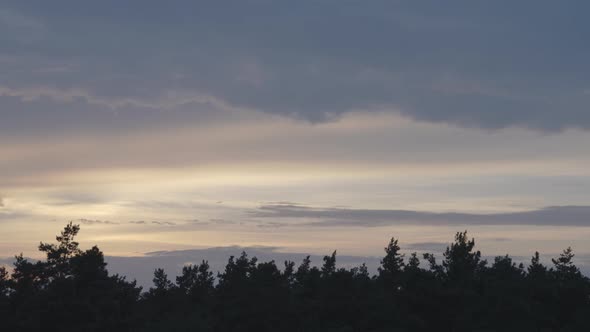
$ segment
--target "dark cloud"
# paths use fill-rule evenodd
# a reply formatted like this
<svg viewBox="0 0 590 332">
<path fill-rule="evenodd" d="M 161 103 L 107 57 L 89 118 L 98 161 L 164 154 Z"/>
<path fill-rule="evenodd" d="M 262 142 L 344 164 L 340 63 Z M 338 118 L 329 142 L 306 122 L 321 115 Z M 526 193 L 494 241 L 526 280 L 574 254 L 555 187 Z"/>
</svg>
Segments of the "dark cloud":
<svg viewBox="0 0 590 332">
<path fill-rule="evenodd" d="M 222 1 L 176 1 L 171 5 L 156 1 L 103 1 L 91 4 L 63 0 L 59 1 L 4 1 L 0 23 L 8 27 L 0 30 L 0 57 L 4 71 L 1 79 L 0 115 L 7 128 L 20 124 L 60 127 L 101 118 L 100 124 L 129 125 L 151 116 L 127 110 L 175 109 L 179 112 L 165 112 L 166 116 L 187 116 L 211 105 L 249 108 L 321 122 L 351 110 L 392 109 L 414 119 L 473 127 L 492 128 L 518 126 L 550 131 L 566 128 L 590 129 L 590 74 L 587 13 L 590 5 L 587 1 L 575 1 L 559 6 L 550 1 L 491 2 L 451 1 L 443 6 L 437 1 L 406 2 L 386 1 L 250 1 L 226 3 Z M 49 115 L 42 111 L 45 101 L 60 102 Z M 39 93 L 31 88 L 52 87 Z M 41 122 L 38 117 L 49 117 L 49 122 Z"/>
<path fill-rule="evenodd" d="M 484 214 L 460 213 L 444 213 L 402 210 L 351 209 L 337 208 L 318 208 L 299 205 L 280 204 L 278 205 L 264 205 L 253 211 L 249 211 L 249 215 L 258 218 L 289 219 L 302 219 L 296 225 L 335 226 L 347 226 L 376 227 L 402 224 L 415 225 L 430 225 L 434 226 L 447 225 L 527 225 L 550 226 L 590 226 L 590 206 L 560 206 L 548 207 L 537 210 L 521 212 Z"/>
</svg>

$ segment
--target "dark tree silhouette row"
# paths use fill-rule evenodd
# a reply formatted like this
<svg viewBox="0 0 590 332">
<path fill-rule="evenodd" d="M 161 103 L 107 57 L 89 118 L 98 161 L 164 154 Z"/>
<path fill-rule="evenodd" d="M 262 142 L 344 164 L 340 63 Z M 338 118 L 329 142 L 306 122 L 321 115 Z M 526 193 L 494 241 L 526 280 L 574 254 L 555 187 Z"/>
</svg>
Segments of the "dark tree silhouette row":
<svg viewBox="0 0 590 332">
<path fill-rule="evenodd" d="M 468 238 L 466 232 L 457 233 L 453 243 L 445 250 L 440 265 L 432 254 L 423 254 L 427 269 L 422 268 L 416 252 L 405 259 L 395 238 L 390 240 L 376 275 L 370 276 L 365 265 L 349 269 L 336 267 L 336 252 L 324 257 L 322 267 L 313 267 L 308 256 L 298 265 L 288 260 L 280 269 L 274 261 L 260 262 L 244 253 L 238 257 L 230 257 L 224 271 L 215 277 L 206 260 L 197 265 L 186 265 L 173 283 L 161 268 L 154 272 L 154 286 L 146 292 L 121 276 L 108 274 L 102 252 L 96 246 L 83 252 L 74 239 L 80 227 L 69 223 L 57 238 L 57 244 L 40 243 L 39 248 L 46 256 L 45 261 L 31 262 L 18 255 L 11 273 L 0 267 L 0 322 L 3 331 L 325 331 L 590 331 L 590 282 L 572 262 L 573 252 L 569 247 L 547 267 L 540 262 L 538 253 L 534 254 L 529 265 L 515 264 L 509 256 L 496 257 L 491 264 L 482 259 L 480 251 L 474 251 L 475 241 Z"/>
</svg>

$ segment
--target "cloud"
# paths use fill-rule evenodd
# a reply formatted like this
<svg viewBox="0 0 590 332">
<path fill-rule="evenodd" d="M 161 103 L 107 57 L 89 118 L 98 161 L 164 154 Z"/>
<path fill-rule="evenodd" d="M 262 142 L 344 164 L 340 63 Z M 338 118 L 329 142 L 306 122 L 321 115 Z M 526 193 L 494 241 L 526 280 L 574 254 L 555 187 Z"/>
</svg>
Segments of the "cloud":
<svg viewBox="0 0 590 332">
<path fill-rule="evenodd" d="M 173 222 L 159 221 L 154 221 L 150 222 L 153 224 L 162 225 L 173 226 L 177 224 Z"/>
<path fill-rule="evenodd" d="M 222 5 L 217 1 L 180 1 L 174 7 L 155 2 L 133 1 L 122 9 L 118 1 L 104 1 L 91 5 L 64 1 L 30 4 L 11 2 L 0 11 L 0 23 L 14 27 L 43 28 L 43 33 L 36 37 L 33 52 L 29 43 L 15 42 L 9 30 L 0 32 L 1 51 L 12 56 L 9 68 L 0 80 L 4 97 L 0 98 L 2 119 L 11 118 L 8 95 L 28 103 L 41 96 L 68 103 L 83 99 L 94 105 L 121 108 L 182 108 L 184 103 L 212 104 L 220 108 L 247 108 L 314 121 L 325 121 L 352 110 L 389 110 L 417 120 L 481 128 L 525 127 L 543 131 L 553 131 L 569 128 L 590 129 L 588 57 L 590 50 L 583 33 L 589 25 L 584 14 L 590 5 L 581 1 L 574 6 L 556 6 L 548 1 L 526 1 L 508 4 L 453 1 L 442 9 L 437 1 L 409 2 L 376 1 L 369 3 L 306 0 L 295 3 L 253 2 Z M 75 71 L 40 70 L 47 68 L 63 68 L 64 63 Z M 34 112 L 27 112 L 26 118 L 35 116 Z"/>
<path fill-rule="evenodd" d="M 0 25 L 8 28 L 19 29 L 43 29 L 44 25 L 39 21 L 31 17 L 28 17 L 14 11 L 5 9 L 0 9 Z"/>
<path fill-rule="evenodd" d="M 131 221 L 127 222 L 130 224 L 145 225 L 151 224 L 156 225 L 173 226 L 177 225 L 177 224 L 173 222 L 163 221 L 150 221 L 138 220 L 136 221 Z"/>
<path fill-rule="evenodd" d="M 4 199 L 1 195 L 0 198 L 0 208 L 3 207 L 5 207 L 4 200 Z"/>
<path fill-rule="evenodd" d="M 95 225 L 99 224 L 108 225 L 133 224 L 138 225 L 147 225 L 149 224 L 165 226 L 175 226 L 178 224 L 174 222 L 164 221 L 150 221 L 150 222 L 142 220 L 136 221 L 123 222 L 123 223 L 104 220 L 96 220 L 86 219 L 82 218 L 84 219 L 77 219 L 76 222 L 79 222 L 85 225 Z"/>
<path fill-rule="evenodd" d="M 147 224 L 147 222 L 142 220 L 140 221 L 131 221 L 128 223 L 133 224 Z"/>
<path fill-rule="evenodd" d="M 83 205 L 104 204 L 110 202 L 106 197 L 95 192 L 96 191 L 90 192 L 86 190 L 77 190 L 59 191 L 51 192 L 49 196 L 49 200 L 48 205 L 57 206 L 70 206 Z"/>
<path fill-rule="evenodd" d="M 590 206 L 554 206 L 531 211 L 504 213 L 478 214 L 454 212 L 447 212 L 443 213 L 405 210 L 350 209 L 342 208 L 318 208 L 300 205 L 284 204 L 277 205 L 264 205 L 253 211 L 249 211 L 249 215 L 256 218 L 291 219 L 296 220 L 295 225 L 338 226 L 376 227 L 394 225 L 425 225 L 434 226 L 457 225 L 525 225 L 548 226 L 579 226 L 583 227 L 590 226 Z"/>
<path fill-rule="evenodd" d="M 236 224 L 236 222 L 235 221 L 218 218 L 215 218 L 208 220 L 212 223 L 220 225 L 229 225 Z"/>
<path fill-rule="evenodd" d="M 260 228 L 280 228 L 289 226 L 290 225 L 283 222 L 260 222 L 262 223 L 258 223 L 256 226 Z"/>
<path fill-rule="evenodd" d="M 429 252 L 433 252 L 440 253 L 444 251 L 447 246 L 449 246 L 449 243 L 439 242 L 419 242 L 417 243 L 411 243 L 403 246 L 403 249 L 420 251 Z"/>
<path fill-rule="evenodd" d="M 401 249 L 405 251 L 430 252 L 431 253 L 442 254 L 451 243 L 450 242 L 418 242 L 405 244 L 401 242 Z M 510 239 L 502 238 L 493 238 L 487 240 L 497 242 L 501 242 L 510 241 Z M 522 257 L 514 256 L 512 257 L 517 258 L 522 261 L 528 259 L 528 257 Z M 491 260 L 489 261 L 493 261 L 493 255 Z"/>
<path fill-rule="evenodd" d="M 33 215 L 20 212 L 8 211 L 10 212 L 4 212 L 0 213 L 0 221 L 10 221 L 22 219 L 26 217 L 30 217 Z"/>
<path fill-rule="evenodd" d="M 150 100 L 146 99 L 122 98 L 102 98 L 94 95 L 90 92 L 83 89 L 76 88 L 64 89 L 58 89 L 50 87 L 30 87 L 17 89 L 4 86 L 0 86 L 0 96 L 11 97 L 16 97 L 25 102 L 36 101 L 47 97 L 53 101 L 64 103 L 70 103 L 79 100 L 85 100 L 88 104 L 93 105 L 103 106 L 113 110 L 132 107 L 138 108 L 167 109 L 171 109 L 181 105 L 192 104 L 209 104 L 217 106 L 218 108 L 231 109 L 231 107 L 221 101 L 209 96 L 194 94 L 190 95 L 186 94 L 184 95 L 171 91 L 167 91 L 164 95 L 159 98 Z"/>
<path fill-rule="evenodd" d="M 79 222 L 85 225 L 115 225 L 119 224 L 119 223 L 106 220 L 96 220 L 81 218 L 82 219 L 77 219 L 76 222 Z"/>
</svg>

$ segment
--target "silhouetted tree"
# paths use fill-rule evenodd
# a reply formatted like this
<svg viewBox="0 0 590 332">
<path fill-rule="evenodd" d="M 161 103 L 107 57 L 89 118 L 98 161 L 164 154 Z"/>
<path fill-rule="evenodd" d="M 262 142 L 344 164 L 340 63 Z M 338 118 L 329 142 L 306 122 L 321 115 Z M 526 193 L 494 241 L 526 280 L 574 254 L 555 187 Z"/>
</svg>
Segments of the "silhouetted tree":
<svg viewBox="0 0 590 332">
<path fill-rule="evenodd" d="M 444 259 L 442 264 L 445 270 L 446 275 L 449 281 L 455 283 L 460 283 L 472 281 L 480 270 L 485 266 L 487 262 L 481 260 L 481 251 L 474 251 L 475 243 L 475 239 L 468 240 L 467 231 L 456 233 L 454 243 L 447 247 L 443 255 Z"/>
<path fill-rule="evenodd" d="M 4 266 L 0 266 L 0 317 L 8 317 L 10 310 L 10 305 L 9 298 L 11 291 L 11 283 L 9 279 L 9 274 Z"/>
<path fill-rule="evenodd" d="M 567 279 L 572 278 L 577 278 L 581 276 L 580 270 L 574 265 L 573 261 L 573 257 L 575 256 L 571 247 L 566 248 L 561 255 L 556 259 L 552 259 L 555 269 L 556 275 L 561 278 Z"/>
<path fill-rule="evenodd" d="M 78 248 L 79 243 L 73 240 L 79 231 L 80 227 L 70 222 L 63 230 L 60 235 L 56 236 L 57 244 L 50 244 L 41 242 L 39 246 L 39 251 L 46 253 L 45 272 L 50 281 L 54 278 L 67 278 L 71 277 L 70 259 L 75 256 L 81 254 L 81 250 Z"/>
<path fill-rule="evenodd" d="M 386 255 L 381 261 L 381 266 L 378 270 L 380 274 L 392 274 L 399 273 L 403 268 L 405 264 L 403 259 L 404 255 L 399 253 L 400 249 L 397 239 L 391 238 L 390 242 L 384 249 Z"/>
<path fill-rule="evenodd" d="M 329 256 L 323 256 L 325 257 L 323 259 L 324 263 L 321 269 L 322 276 L 323 278 L 327 278 L 331 276 L 335 273 L 336 269 L 336 251 L 335 251 Z"/>
<path fill-rule="evenodd" d="M 299 285 L 303 285 L 305 282 L 305 280 L 309 273 L 311 264 L 310 256 L 308 254 L 303 260 L 301 264 L 299 265 L 295 274 L 295 280 Z"/>
<path fill-rule="evenodd" d="M 530 264 L 527 269 L 529 279 L 530 278 L 540 278 L 544 279 L 545 278 L 547 273 L 547 269 L 540 261 L 540 257 L 539 252 L 534 252 L 536 253 L 532 256 Z"/>
<path fill-rule="evenodd" d="M 167 275 L 163 269 L 159 268 L 157 268 L 154 272 L 154 276 L 153 280 L 154 288 L 153 288 L 149 290 L 155 294 L 153 295 L 165 294 L 166 292 L 174 287 L 174 284 L 169 280 Z"/>
<path fill-rule="evenodd" d="M 294 284 L 296 276 L 295 273 L 295 263 L 292 261 L 285 261 L 284 264 L 283 276 L 288 285 L 290 286 Z"/>
<path fill-rule="evenodd" d="M 556 322 L 561 322 L 554 325 L 557 327 L 563 322 L 567 322 L 574 326 L 582 326 L 582 322 L 585 321 L 584 317 L 589 313 L 586 309 L 590 303 L 588 278 L 584 277 L 577 266 L 573 263 L 574 254 L 572 248 L 568 247 L 561 253 L 559 257 L 552 259 L 554 270 L 550 271 L 559 295 L 554 300 L 555 307 L 553 308 L 556 316 Z"/>
<path fill-rule="evenodd" d="M 201 264 L 197 265 L 188 265 L 183 267 L 181 275 L 176 278 L 176 283 L 181 291 L 194 300 L 200 300 L 205 299 L 210 296 L 214 288 L 214 279 L 213 272 L 210 271 L 210 267 L 207 261 L 203 260 Z"/>
<path fill-rule="evenodd" d="M 386 255 L 381 261 L 381 265 L 378 269 L 379 274 L 379 278 L 386 282 L 391 284 L 396 283 L 396 285 L 391 285 L 396 287 L 399 280 L 399 276 L 404 268 L 404 255 L 400 253 L 400 248 L 398 244 L 398 240 L 392 237 L 387 247 L 384 248 Z"/>
<path fill-rule="evenodd" d="M 420 261 L 418 257 L 416 252 L 412 252 L 414 253 L 411 253 L 409 260 L 408 258 L 408 263 L 406 267 L 406 270 L 410 271 L 414 271 L 419 269 L 420 263 Z"/>
</svg>

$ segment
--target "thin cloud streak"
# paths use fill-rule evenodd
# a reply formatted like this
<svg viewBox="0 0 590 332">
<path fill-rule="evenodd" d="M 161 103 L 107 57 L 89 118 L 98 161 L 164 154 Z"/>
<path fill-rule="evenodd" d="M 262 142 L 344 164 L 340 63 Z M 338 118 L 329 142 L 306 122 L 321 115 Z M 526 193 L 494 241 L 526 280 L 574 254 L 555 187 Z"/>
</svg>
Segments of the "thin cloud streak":
<svg viewBox="0 0 590 332">
<path fill-rule="evenodd" d="M 298 223 L 277 224 L 276 219 L 273 225 L 335 226 L 378 227 L 395 225 L 436 226 L 449 226 L 516 225 L 547 226 L 578 226 L 585 227 L 590 226 L 590 206 L 553 206 L 531 211 L 504 213 L 478 214 L 454 212 L 446 212 L 442 213 L 404 210 L 366 209 L 322 208 L 288 204 L 281 204 L 277 205 L 263 205 L 254 211 L 249 211 L 249 215 L 258 218 L 287 219 L 304 220 Z"/>
</svg>

